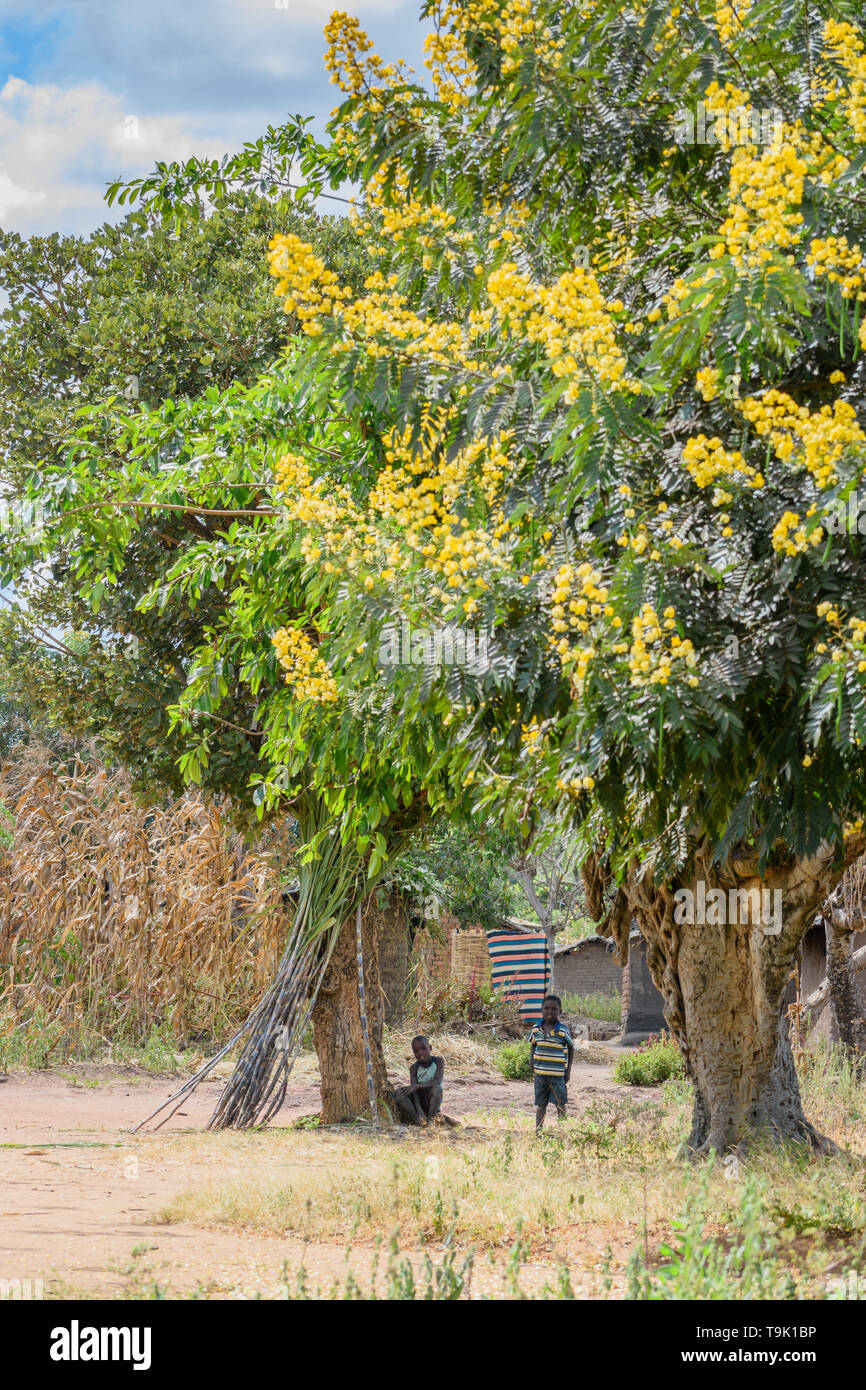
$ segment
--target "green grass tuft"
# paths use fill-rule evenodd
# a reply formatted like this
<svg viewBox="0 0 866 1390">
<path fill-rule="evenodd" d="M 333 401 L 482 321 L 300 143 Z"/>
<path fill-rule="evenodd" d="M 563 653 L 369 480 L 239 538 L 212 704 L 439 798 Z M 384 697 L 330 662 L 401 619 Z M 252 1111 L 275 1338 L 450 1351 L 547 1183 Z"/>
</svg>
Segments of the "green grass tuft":
<svg viewBox="0 0 866 1390">
<path fill-rule="evenodd" d="M 511 1080 L 530 1080 L 533 1072 L 530 1063 L 530 1043 L 526 1041 L 517 1041 L 505 1044 L 496 1050 L 493 1059 L 495 1064 L 505 1078 Z"/>
<path fill-rule="evenodd" d="M 659 1039 L 650 1039 L 633 1053 L 621 1056 L 614 1066 L 614 1078 L 618 1083 L 640 1086 L 658 1086 L 671 1079 L 685 1075 L 682 1057 L 674 1042 L 666 1036 Z"/>
</svg>

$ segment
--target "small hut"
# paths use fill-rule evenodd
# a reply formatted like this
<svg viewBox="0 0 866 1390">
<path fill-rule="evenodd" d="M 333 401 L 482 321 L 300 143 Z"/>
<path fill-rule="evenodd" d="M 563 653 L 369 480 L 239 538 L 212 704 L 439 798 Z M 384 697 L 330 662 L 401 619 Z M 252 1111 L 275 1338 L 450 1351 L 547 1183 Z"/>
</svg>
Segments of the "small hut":
<svg viewBox="0 0 866 1390">
<path fill-rule="evenodd" d="M 633 1045 L 644 1041 L 652 1034 L 657 1034 L 667 1027 L 664 1017 L 662 997 L 651 978 L 646 959 L 646 943 L 638 928 L 633 924 L 630 935 L 628 962 L 622 973 L 623 1030 L 621 1042 L 626 1045 Z"/>
<path fill-rule="evenodd" d="M 607 939 L 598 935 L 590 935 L 579 941 L 556 948 L 554 976 L 556 992 L 561 995 L 600 993 L 614 998 L 622 989 L 622 969 L 614 961 Z"/>
</svg>

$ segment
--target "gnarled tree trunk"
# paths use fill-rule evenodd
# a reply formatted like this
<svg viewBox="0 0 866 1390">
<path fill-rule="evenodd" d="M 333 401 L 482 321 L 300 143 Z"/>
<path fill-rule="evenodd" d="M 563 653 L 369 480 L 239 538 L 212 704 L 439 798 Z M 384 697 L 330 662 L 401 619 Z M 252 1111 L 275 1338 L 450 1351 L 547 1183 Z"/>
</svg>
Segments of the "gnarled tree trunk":
<svg viewBox="0 0 866 1390">
<path fill-rule="evenodd" d="M 321 1074 L 322 1121 L 327 1124 L 342 1123 L 370 1114 L 370 1105 L 358 984 L 355 914 L 354 909 L 343 921 L 312 1015 L 314 1042 Z M 372 1071 L 380 1118 L 387 1121 L 392 1113 L 392 1092 L 388 1083 L 382 1047 L 384 1015 L 378 965 L 375 913 L 366 911 L 362 915 L 362 929 L 365 991 Z"/>
<path fill-rule="evenodd" d="M 621 959 L 626 955 L 631 916 L 635 916 L 647 943 L 647 962 L 654 981 L 663 996 L 666 1021 L 681 1050 L 696 1094 L 689 1148 L 697 1154 L 728 1151 L 759 1131 L 778 1139 L 804 1139 L 819 1149 L 834 1146 L 817 1133 L 804 1115 L 786 1025 L 782 1015 L 782 996 L 798 944 L 842 868 L 834 869 L 830 849 L 808 861 L 792 860 L 758 878 L 756 862 L 732 861 L 722 869 L 712 863 L 709 845 L 700 845 L 688 873 L 661 887 L 645 876 L 639 880 L 636 869 L 622 887 L 607 917 L 607 928 L 616 938 Z M 724 910 L 705 911 L 703 921 L 684 920 L 681 889 L 689 890 L 695 903 L 719 888 L 724 895 Z M 769 905 L 781 906 L 779 917 L 762 920 Z M 782 895 L 761 902 L 761 890 Z"/>
</svg>

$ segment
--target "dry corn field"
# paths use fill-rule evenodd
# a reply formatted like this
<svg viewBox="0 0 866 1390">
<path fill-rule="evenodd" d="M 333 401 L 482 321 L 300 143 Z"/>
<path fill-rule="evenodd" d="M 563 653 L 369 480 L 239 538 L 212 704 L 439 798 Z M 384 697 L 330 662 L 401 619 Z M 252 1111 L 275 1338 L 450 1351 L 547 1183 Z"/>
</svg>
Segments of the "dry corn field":
<svg viewBox="0 0 866 1390">
<path fill-rule="evenodd" d="M 252 850 L 228 828 L 223 814 L 194 791 L 156 806 L 139 805 L 124 774 L 79 762 L 63 767 L 38 748 L 20 755 L 0 772 L 0 941 L 0 1034 L 40 1036 L 49 1054 L 42 1064 L 122 1039 L 139 1044 L 157 1029 L 180 1046 L 221 1033 L 241 1022 L 273 976 L 288 926 L 277 857 L 287 851 L 280 841 Z"/>
</svg>

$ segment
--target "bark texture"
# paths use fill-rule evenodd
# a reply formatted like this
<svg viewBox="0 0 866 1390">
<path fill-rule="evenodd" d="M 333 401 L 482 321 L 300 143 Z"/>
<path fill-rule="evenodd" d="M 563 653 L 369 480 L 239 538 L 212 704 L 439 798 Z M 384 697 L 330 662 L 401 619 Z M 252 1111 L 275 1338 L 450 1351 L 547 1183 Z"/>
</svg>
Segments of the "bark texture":
<svg viewBox="0 0 866 1390">
<path fill-rule="evenodd" d="M 370 1104 L 362 1022 L 359 997 L 355 914 L 353 910 L 344 920 L 312 1014 L 314 1041 L 321 1073 L 322 1119 L 324 1124 L 344 1123 L 370 1114 Z M 374 913 L 365 910 L 362 919 L 365 994 L 370 1046 L 370 1057 L 380 1119 L 387 1122 L 393 1114 L 393 1094 L 388 1082 L 382 1047 L 384 1015 L 377 955 L 377 938 Z"/>
<path fill-rule="evenodd" d="M 548 976 L 547 993 L 556 993 L 557 988 L 556 971 L 556 954 L 555 929 L 551 927 L 545 926 L 545 934 L 547 946 L 548 962 L 549 969 Z"/>
</svg>

